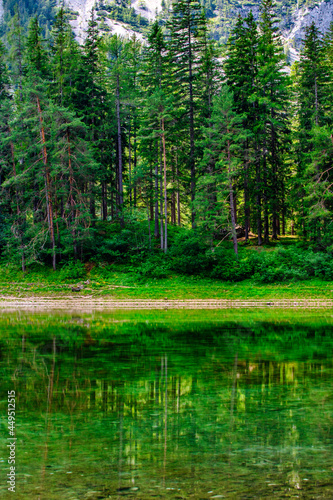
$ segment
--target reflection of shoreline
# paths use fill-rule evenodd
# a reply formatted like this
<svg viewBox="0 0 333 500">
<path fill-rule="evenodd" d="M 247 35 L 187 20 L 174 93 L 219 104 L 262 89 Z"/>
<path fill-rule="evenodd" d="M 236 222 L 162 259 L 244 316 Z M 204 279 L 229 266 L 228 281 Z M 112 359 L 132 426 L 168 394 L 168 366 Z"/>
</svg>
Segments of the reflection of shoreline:
<svg viewBox="0 0 333 500">
<path fill-rule="evenodd" d="M 14 383 L 23 412 L 20 416 L 19 440 L 22 444 L 18 479 L 19 493 L 25 500 L 71 498 L 94 500 L 98 498 L 140 498 L 145 500 L 183 498 L 208 498 L 285 498 L 286 491 L 297 493 L 300 488 L 303 500 L 312 500 L 314 490 L 326 498 L 333 498 L 330 465 L 332 458 L 330 423 L 331 408 L 333 324 L 317 326 L 317 313 L 310 313 L 312 326 L 304 325 L 302 312 L 297 313 L 303 322 L 281 322 L 282 312 L 278 311 L 278 321 L 268 323 L 261 312 L 246 315 L 242 309 L 238 314 L 231 311 L 230 317 L 244 316 L 237 322 L 211 323 L 189 326 L 169 320 L 180 315 L 188 322 L 187 312 L 165 312 L 169 322 L 147 323 L 147 311 L 134 315 L 144 319 L 128 323 L 129 314 L 123 313 L 126 323 L 112 326 L 116 316 L 97 314 L 92 319 L 49 315 L 46 321 L 29 313 L 9 315 L 3 320 L 0 365 L 6 387 Z M 0 483 L 0 497 L 10 500 L 11 496 Z M 254 322 L 252 317 L 260 317 L 260 322 Z M 292 309 L 288 318 L 296 315 Z M 227 317 L 223 310 L 219 317 Z"/>
<path fill-rule="evenodd" d="M 11 312 L 19 310 L 39 311 L 54 310 L 80 311 L 82 312 L 116 310 L 124 309 L 128 310 L 163 309 L 261 309 L 273 308 L 284 309 L 314 309 L 333 308 L 333 300 L 299 300 L 295 299 L 283 300 L 263 300 L 259 301 L 251 300 L 128 300 L 118 301 L 120 300 L 99 299 L 88 297 L 68 297 L 57 299 L 53 297 L 20 298 L 7 296 L 2 296 L 0 299 L 0 310 Z"/>
</svg>

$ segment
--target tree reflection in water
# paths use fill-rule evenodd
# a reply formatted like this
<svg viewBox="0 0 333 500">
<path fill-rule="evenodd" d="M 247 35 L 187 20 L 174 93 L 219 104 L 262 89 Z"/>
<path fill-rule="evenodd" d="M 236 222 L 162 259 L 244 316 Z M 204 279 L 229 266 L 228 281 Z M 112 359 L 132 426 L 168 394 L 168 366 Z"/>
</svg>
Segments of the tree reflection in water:
<svg viewBox="0 0 333 500">
<path fill-rule="evenodd" d="M 332 477 L 332 362 L 333 328 L 330 315 L 310 321 L 302 316 L 292 321 L 266 317 L 210 318 L 200 321 L 178 315 L 165 321 L 117 320 L 107 315 L 75 317 L 30 315 L 17 317 L 13 315 L 1 317 L 0 355 L 1 385 L 1 414 L 6 415 L 6 391 L 15 389 L 17 396 L 17 498 L 27 500 L 38 498 L 48 500 L 58 499 L 137 498 L 184 498 L 189 499 L 224 498 L 333 498 Z M 2 432 L 1 461 L 6 465 L 6 432 Z M 3 480 L 0 489 L 1 498 L 10 498 Z"/>
</svg>

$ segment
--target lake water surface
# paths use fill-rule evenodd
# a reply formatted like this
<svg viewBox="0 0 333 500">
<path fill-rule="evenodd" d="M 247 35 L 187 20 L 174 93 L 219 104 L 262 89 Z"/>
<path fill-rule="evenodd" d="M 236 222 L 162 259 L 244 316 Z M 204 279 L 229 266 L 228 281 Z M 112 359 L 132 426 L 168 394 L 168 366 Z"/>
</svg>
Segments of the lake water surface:
<svg viewBox="0 0 333 500">
<path fill-rule="evenodd" d="M 14 313 L 0 316 L 1 435 L 0 462 L 0 498 L 53 500 L 142 499 L 280 499 L 284 498 L 333 499 L 333 324 L 332 311 L 291 312 L 241 311 L 125 311 L 105 314 L 44 314 Z M 7 392 L 16 390 L 16 493 L 7 492 L 8 455 Z"/>
</svg>

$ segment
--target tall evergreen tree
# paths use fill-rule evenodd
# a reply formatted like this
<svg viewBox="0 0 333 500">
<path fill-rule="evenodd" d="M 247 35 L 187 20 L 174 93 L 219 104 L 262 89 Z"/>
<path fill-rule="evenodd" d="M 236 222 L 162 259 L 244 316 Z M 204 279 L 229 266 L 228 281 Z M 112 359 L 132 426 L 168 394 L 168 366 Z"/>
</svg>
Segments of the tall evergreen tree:
<svg viewBox="0 0 333 500">
<path fill-rule="evenodd" d="M 118 209 L 120 212 L 121 224 L 124 225 L 124 217 L 123 213 L 124 205 L 124 147 L 122 133 L 122 124 L 121 103 L 124 98 L 124 94 L 128 96 L 127 77 L 127 67 L 129 56 L 129 42 L 116 35 L 110 37 L 107 44 L 108 66 L 109 77 L 111 80 L 115 95 L 115 105 L 117 129 L 117 172 L 118 202 Z"/>
<path fill-rule="evenodd" d="M 161 237 L 161 249 L 165 247 L 164 233 L 162 224 L 163 212 L 163 206 L 162 193 L 160 193 L 161 179 L 161 172 L 164 168 L 164 156 L 161 131 L 162 130 L 161 115 L 165 106 L 166 94 L 165 96 L 166 51 L 166 45 L 163 34 L 162 29 L 157 21 L 154 22 L 148 37 L 148 44 L 145 51 L 144 60 L 142 84 L 145 96 L 150 96 L 144 101 L 142 125 L 140 132 L 142 139 L 141 149 L 143 156 L 147 159 L 149 167 L 153 169 L 154 182 L 153 195 L 154 209 L 154 234 L 155 238 Z M 154 168 L 150 167 L 154 164 Z"/>
<path fill-rule="evenodd" d="M 236 230 L 236 216 L 234 194 L 234 188 L 235 180 L 239 175 L 242 162 L 242 152 L 248 133 L 243 127 L 244 117 L 237 113 L 232 93 L 225 84 L 219 94 L 213 98 L 213 107 L 211 119 L 212 127 L 205 128 L 204 135 L 205 148 L 203 162 L 211 161 L 213 169 L 200 179 L 198 185 L 199 192 L 197 202 L 198 207 L 203 202 L 205 203 L 204 212 L 201 208 L 203 216 L 202 224 L 207 225 L 209 229 L 217 232 L 219 226 L 229 227 L 232 235 L 234 251 L 238 255 L 238 244 Z M 211 183 L 214 178 L 215 196 L 215 204 L 210 203 L 203 189 L 207 183 Z M 227 193 L 228 203 L 225 202 Z M 203 193 L 203 198 L 199 195 Z M 212 223 L 214 227 L 209 227 Z"/>
<path fill-rule="evenodd" d="M 16 89 L 18 88 L 22 99 L 22 85 L 24 70 L 24 62 L 25 42 L 25 38 L 23 33 L 23 29 L 21 24 L 20 13 L 17 7 L 15 14 L 11 20 L 9 24 L 9 31 L 7 35 L 7 39 L 10 47 L 9 59 L 11 64 L 11 77 L 14 85 Z"/>
<path fill-rule="evenodd" d="M 42 30 L 39 24 L 37 17 L 33 17 L 30 22 L 28 34 L 27 39 L 27 58 L 29 69 L 37 73 L 42 77 L 46 77 L 48 74 L 48 55 L 46 50 L 44 46 L 44 41 L 42 37 Z"/>
<path fill-rule="evenodd" d="M 261 194 L 259 189 L 255 189 L 254 178 L 259 188 L 260 184 L 260 167 L 258 163 L 259 149 L 257 133 L 258 105 L 258 98 L 256 94 L 258 70 L 258 49 L 259 39 L 258 28 L 251 11 L 248 16 L 244 19 L 239 16 L 236 24 L 228 43 L 227 59 L 224 66 L 228 84 L 234 95 L 234 100 L 237 112 L 243 116 L 244 129 L 251 131 L 245 142 L 243 152 L 243 169 L 242 180 L 244 196 L 244 216 L 245 238 L 248 242 L 250 227 L 250 209 L 252 198 L 251 193 L 256 194 L 254 204 L 257 214 L 257 223 L 258 241 L 261 242 Z"/>
<path fill-rule="evenodd" d="M 283 70 L 285 65 L 285 58 L 276 23 L 272 0 L 262 0 L 261 9 L 260 36 L 258 50 L 258 88 L 257 92 L 259 105 L 258 110 L 258 126 L 261 151 L 260 159 L 262 172 L 262 194 L 264 205 L 264 239 L 267 243 L 269 236 L 269 216 L 272 215 L 272 237 L 276 240 L 279 229 L 279 214 L 284 212 L 282 197 L 285 173 L 283 169 L 283 156 L 285 148 L 290 140 L 288 118 L 288 94 L 289 78 Z"/>
<path fill-rule="evenodd" d="M 0 187 L 6 179 L 16 167 L 13 161 L 13 149 L 9 141 L 10 131 L 9 120 L 13 111 L 9 89 L 10 81 L 5 60 L 6 56 L 6 48 L 0 40 Z M 15 201 L 14 209 L 16 213 L 20 213 L 20 203 L 18 191 L 14 189 L 14 192 L 7 193 L 2 192 L 2 197 L 0 207 L 0 249 L 2 249 L 5 237 L 5 218 L 12 212 L 12 205 L 11 200 L 14 199 Z M 22 269 L 25 270 L 24 259 L 22 260 Z M 21 235 L 21 227 L 19 227 L 17 232 Z"/>
<path fill-rule="evenodd" d="M 173 3 L 172 17 L 169 23 L 170 35 L 169 47 L 170 59 L 172 66 L 171 75 L 172 86 L 176 85 L 175 91 L 178 98 L 179 114 L 179 118 L 183 120 L 185 129 L 188 130 L 189 146 L 188 161 L 190 176 L 190 185 L 191 201 L 193 205 L 195 197 L 196 175 L 196 152 L 195 147 L 196 137 L 199 125 L 197 122 L 198 117 L 197 98 L 201 91 L 200 86 L 200 80 L 199 76 L 200 72 L 199 64 L 205 47 L 205 38 L 201 35 L 205 34 L 206 19 L 202 14 L 202 6 L 198 0 L 180 0 Z M 193 228 L 195 225 L 195 212 L 193 206 L 191 216 Z"/>
<path fill-rule="evenodd" d="M 330 185 L 331 174 L 330 169 L 332 153 L 332 142 L 330 128 L 332 124 L 332 115 L 330 111 L 330 88 L 329 37 L 324 42 L 317 28 L 313 24 L 306 28 L 304 45 L 296 73 L 296 90 L 298 115 L 297 134 L 297 177 L 295 181 L 295 187 L 302 202 L 302 211 L 300 215 L 303 225 L 304 235 L 308 234 L 312 237 L 319 240 L 322 235 L 324 222 L 330 215 L 331 198 Z"/>
<path fill-rule="evenodd" d="M 72 82 L 75 78 L 76 69 L 80 62 L 78 51 L 72 30 L 65 13 L 63 5 L 58 12 L 51 32 L 52 38 L 52 48 L 51 46 L 52 56 L 51 64 L 53 75 L 53 84 L 52 93 L 61 105 L 70 103 Z"/>
</svg>

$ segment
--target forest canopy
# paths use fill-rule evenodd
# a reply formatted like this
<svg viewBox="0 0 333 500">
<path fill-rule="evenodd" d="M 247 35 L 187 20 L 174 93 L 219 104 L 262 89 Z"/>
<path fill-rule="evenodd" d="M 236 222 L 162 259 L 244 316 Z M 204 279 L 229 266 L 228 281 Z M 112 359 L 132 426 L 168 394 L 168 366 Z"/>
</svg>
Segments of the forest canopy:
<svg viewBox="0 0 333 500">
<path fill-rule="evenodd" d="M 289 75 L 275 17 L 276 12 L 272 0 L 262 0 L 258 23 L 250 12 L 245 18 L 239 17 L 229 38 L 224 58 L 210 35 L 206 15 L 199 0 L 177 0 L 166 24 L 156 21 L 150 25 L 146 44 L 138 39 L 100 33 L 95 9 L 91 15 L 84 43 L 81 47 L 75 39 L 64 8 L 57 8 L 54 23 L 47 17 L 55 6 L 50 1 L 45 13 L 45 22 L 35 15 L 33 7 L 13 10 L 5 40 L 0 46 L 0 137 L 1 161 L 0 249 L 3 260 L 21 265 L 23 270 L 35 262 L 56 266 L 70 260 L 84 262 L 95 259 L 110 263 L 120 259 L 152 259 L 161 254 L 188 255 L 188 265 L 201 255 L 210 263 L 229 245 L 237 262 L 240 236 L 244 245 L 254 240 L 259 247 L 285 235 L 298 236 L 328 258 L 333 248 L 332 163 L 333 148 L 332 123 L 332 86 L 333 28 L 323 36 L 313 24 L 307 28 L 300 61 L 294 64 Z M 26 15 L 29 19 L 28 33 L 24 27 Z M 179 267 L 186 268 L 185 260 Z"/>
</svg>

